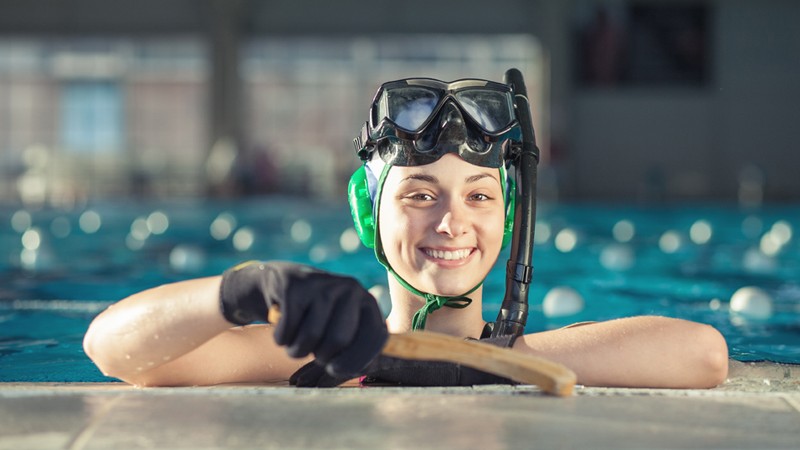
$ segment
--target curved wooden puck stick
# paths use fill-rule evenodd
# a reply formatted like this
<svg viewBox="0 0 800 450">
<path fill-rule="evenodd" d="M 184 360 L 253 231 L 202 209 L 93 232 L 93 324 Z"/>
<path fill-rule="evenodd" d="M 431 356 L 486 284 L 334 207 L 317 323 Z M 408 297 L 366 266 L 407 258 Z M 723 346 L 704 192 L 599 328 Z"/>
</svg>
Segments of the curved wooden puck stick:
<svg viewBox="0 0 800 450">
<path fill-rule="evenodd" d="M 468 341 L 444 334 L 427 331 L 417 331 L 400 334 L 391 334 L 382 350 L 384 355 L 405 359 L 452 362 L 510 379 L 520 383 L 537 385 L 546 393 L 559 396 L 571 396 L 576 380 L 575 373 L 561 364 L 542 358 L 476 341 Z M 269 309 L 268 321 L 276 324 L 280 319 L 280 311 L 274 306 Z"/>
</svg>

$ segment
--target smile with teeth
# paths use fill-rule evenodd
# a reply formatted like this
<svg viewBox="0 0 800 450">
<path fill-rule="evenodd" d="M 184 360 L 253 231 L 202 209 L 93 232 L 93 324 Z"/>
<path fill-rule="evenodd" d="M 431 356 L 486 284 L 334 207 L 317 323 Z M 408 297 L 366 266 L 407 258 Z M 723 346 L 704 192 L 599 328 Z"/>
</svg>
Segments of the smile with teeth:
<svg viewBox="0 0 800 450">
<path fill-rule="evenodd" d="M 466 259 L 471 253 L 472 249 L 444 250 L 440 250 L 428 248 L 425 248 L 424 251 L 427 255 L 433 258 L 444 260 L 452 261 Z"/>
</svg>

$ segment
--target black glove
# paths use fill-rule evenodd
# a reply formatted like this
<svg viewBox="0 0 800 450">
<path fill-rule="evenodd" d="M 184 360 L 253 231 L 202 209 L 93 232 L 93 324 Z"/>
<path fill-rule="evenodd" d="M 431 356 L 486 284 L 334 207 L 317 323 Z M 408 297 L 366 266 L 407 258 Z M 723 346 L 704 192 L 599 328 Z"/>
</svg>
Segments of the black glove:
<svg viewBox="0 0 800 450">
<path fill-rule="evenodd" d="M 278 305 L 281 312 L 281 319 L 275 327 L 274 338 L 277 344 L 287 347 L 287 353 L 293 357 L 303 357 L 311 353 L 334 377 L 352 377 L 362 372 L 366 365 L 377 356 L 387 340 L 388 333 L 376 300 L 353 278 L 336 275 L 299 264 L 284 262 L 254 262 L 240 265 L 228 270 L 223 274 L 220 292 L 221 309 L 225 318 L 232 323 L 242 325 L 267 319 L 267 310 L 273 305 Z"/>
<path fill-rule="evenodd" d="M 409 360 L 380 355 L 362 372 L 366 376 L 365 383 L 377 383 L 407 386 L 466 386 L 492 384 L 517 384 L 512 380 L 484 372 L 458 364 L 445 362 Z M 290 378 L 290 384 L 300 387 L 334 387 L 354 377 L 338 377 L 327 374 L 320 365 L 313 361 L 298 369 Z M 502 347 L 511 347 L 516 337 L 509 335 L 492 338 L 484 339 L 478 341 Z"/>
</svg>

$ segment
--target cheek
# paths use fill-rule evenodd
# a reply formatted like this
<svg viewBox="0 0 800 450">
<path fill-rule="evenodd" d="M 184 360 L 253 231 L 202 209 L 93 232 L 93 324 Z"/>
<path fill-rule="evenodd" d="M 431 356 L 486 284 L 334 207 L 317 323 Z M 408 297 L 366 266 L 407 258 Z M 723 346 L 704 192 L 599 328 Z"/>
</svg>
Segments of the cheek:
<svg viewBox="0 0 800 450">
<path fill-rule="evenodd" d="M 396 242 L 401 241 L 414 234 L 421 224 L 421 220 L 415 218 L 405 213 L 399 208 L 389 205 L 383 206 L 382 204 L 379 217 L 379 230 L 382 242 L 387 245 L 391 242 Z"/>
<path fill-rule="evenodd" d="M 502 244 L 505 222 L 505 218 L 503 210 L 492 214 L 483 221 L 482 220 L 479 226 L 482 234 L 487 243 L 487 246 L 493 250 L 496 248 L 498 253 Z"/>
<path fill-rule="evenodd" d="M 380 204 L 379 217 L 378 216 L 380 238 L 384 245 L 384 249 L 389 250 L 394 247 L 394 244 L 400 236 L 403 225 L 402 225 L 405 220 L 402 214 L 399 213 L 398 209 L 389 204 Z"/>
</svg>

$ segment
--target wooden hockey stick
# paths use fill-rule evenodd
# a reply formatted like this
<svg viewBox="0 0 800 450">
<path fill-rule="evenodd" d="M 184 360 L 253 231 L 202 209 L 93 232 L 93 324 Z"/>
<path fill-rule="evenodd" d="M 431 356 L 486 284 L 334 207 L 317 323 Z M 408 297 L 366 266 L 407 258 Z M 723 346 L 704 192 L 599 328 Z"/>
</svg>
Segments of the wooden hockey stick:
<svg viewBox="0 0 800 450">
<path fill-rule="evenodd" d="M 382 351 L 384 355 L 403 359 L 439 361 L 455 363 L 485 372 L 511 379 L 519 383 L 537 385 L 546 393 L 559 396 L 571 396 L 576 380 L 575 373 L 563 365 L 546 359 L 475 341 L 469 341 L 444 334 L 426 331 L 417 331 L 400 334 L 391 334 Z M 277 323 L 280 319 L 280 311 L 274 306 L 270 308 L 268 319 L 270 323 Z"/>
</svg>

